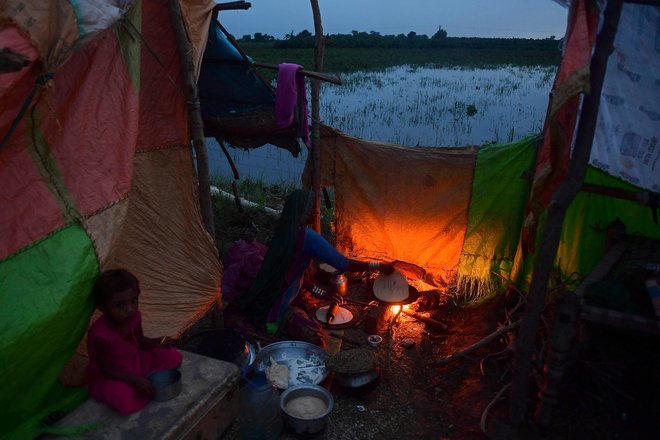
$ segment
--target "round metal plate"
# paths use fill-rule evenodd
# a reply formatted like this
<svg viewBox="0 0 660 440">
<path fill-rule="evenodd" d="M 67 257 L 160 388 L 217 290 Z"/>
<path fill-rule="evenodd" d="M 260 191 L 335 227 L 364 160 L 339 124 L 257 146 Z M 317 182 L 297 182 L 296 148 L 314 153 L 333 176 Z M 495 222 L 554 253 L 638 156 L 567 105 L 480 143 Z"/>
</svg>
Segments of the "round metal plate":
<svg viewBox="0 0 660 440">
<path fill-rule="evenodd" d="M 321 348 L 313 344 L 301 341 L 283 341 L 274 343 L 268 345 L 258 352 L 253 364 L 254 369 L 266 374 L 271 362 L 274 361 L 279 364 L 284 364 L 287 366 L 289 375 L 288 386 L 307 384 L 313 384 L 317 385 L 325 379 L 329 372 L 326 366 L 325 362 L 328 356 L 326 352 Z"/>
</svg>

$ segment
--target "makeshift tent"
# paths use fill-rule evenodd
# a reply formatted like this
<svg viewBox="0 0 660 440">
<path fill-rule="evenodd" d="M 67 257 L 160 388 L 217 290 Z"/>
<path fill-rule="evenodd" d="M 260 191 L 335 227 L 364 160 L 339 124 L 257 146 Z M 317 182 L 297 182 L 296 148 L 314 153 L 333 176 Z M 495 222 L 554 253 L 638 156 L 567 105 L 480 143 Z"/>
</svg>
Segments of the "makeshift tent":
<svg viewBox="0 0 660 440">
<path fill-rule="evenodd" d="M 652 5 L 624 4 L 619 25 L 606 22 L 600 27 L 615 32 L 614 53 L 608 57 L 606 41 L 593 58 L 600 10 L 596 1 L 576 0 L 571 5 L 563 59 L 552 92 L 541 145 L 537 152 L 532 142 L 448 150 L 440 152 L 367 142 L 327 129 L 322 142 L 322 184 L 335 186 L 337 203 L 335 231 L 338 246 L 351 255 L 385 260 L 400 259 L 420 266 L 427 271 L 425 281 L 443 285 L 449 281 L 490 282 L 494 273 L 514 283 L 524 284 L 537 275 L 535 251 L 543 238 L 546 252 L 538 255 L 539 264 L 548 256 L 546 275 L 552 266 L 571 289 L 577 287 L 577 281 L 589 274 L 603 255 L 608 224 L 619 218 L 628 233 L 651 238 L 660 238 L 657 215 L 660 184 L 658 136 L 659 90 L 655 75 L 660 63 L 657 34 L 660 11 L 655 1 L 649 1 Z M 517 356 L 530 347 L 543 300 L 525 315 L 534 317 L 520 329 L 532 328 L 529 339 L 518 338 Z M 549 216 L 546 208 L 559 187 L 566 205 L 555 209 L 560 215 Z M 557 241 L 549 247 L 544 232 L 557 227 Z M 572 146 L 591 163 L 583 165 L 571 155 Z M 525 384 L 522 394 L 514 397 L 523 407 L 527 400 Z M 604 61 L 608 64 L 603 84 L 592 79 L 605 71 Z M 525 174 L 533 175 L 531 187 L 522 180 Z M 600 72 L 590 71 L 590 65 L 603 64 Z M 547 278 L 536 282 L 545 293 Z M 597 97 L 582 101 L 584 94 Z M 528 370 L 521 375 L 529 381 Z"/>
<path fill-rule="evenodd" d="M 510 144 L 449 148 L 405 147 L 362 140 L 323 126 L 321 156 L 322 185 L 334 187 L 336 199 L 334 232 L 337 246 L 351 256 L 379 260 L 401 260 L 422 267 L 427 273 L 422 281 L 442 287 L 454 282 L 482 285 L 491 283 L 495 274 L 519 284 L 530 278 L 533 261 L 520 261 L 519 244 L 531 182 L 523 177 L 532 169 L 541 138 L 529 138 Z M 629 232 L 660 238 L 660 230 L 654 222 L 649 208 L 627 200 L 615 199 L 599 194 L 582 193 L 570 207 L 555 262 L 559 270 L 567 276 L 574 273 L 588 274 L 596 263 L 604 248 L 607 223 L 619 217 L 626 224 Z M 590 168 L 585 181 L 594 185 L 640 191 L 635 187 L 594 168 Z"/>
<path fill-rule="evenodd" d="M 216 10 L 210 24 L 208 43 L 204 53 L 201 71 L 198 83 L 201 109 L 204 123 L 205 136 L 223 139 L 236 148 L 257 148 L 269 143 L 290 151 L 295 158 L 301 151 L 299 139 L 300 135 L 299 123 L 283 127 L 278 126 L 275 115 L 276 92 L 255 70 L 252 59 L 243 52 L 232 37 L 219 22 Z"/>
<path fill-rule="evenodd" d="M 57 378 L 76 350 L 92 316 L 91 286 L 100 270 L 123 266 L 136 274 L 141 283 L 141 307 L 146 335 L 175 335 L 184 330 L 220 298 L 221 267 L 213 241 L 202 225 L 195 171 L 190 145 L 180 57 L 166 0 L 68 2 L 11 0 L 1 3 L 0 16 L 2 45 L 29 57 L 30 64 L 17 72 L 0 74 L 0 199 L 4 201 L 0 214 L 0 411 L 0 438 L 32 438 L 37 432 L 38 421 L 53 410 L 76 404 L 86 395 L 78 389 L 63 387 Z M 210 1 L 180 2 L 193 58 L 199 68 L 214 3 Z M 81 372 L 74 361 L 67 370 L 67 381 L 79 381 Z"/>
</svg>

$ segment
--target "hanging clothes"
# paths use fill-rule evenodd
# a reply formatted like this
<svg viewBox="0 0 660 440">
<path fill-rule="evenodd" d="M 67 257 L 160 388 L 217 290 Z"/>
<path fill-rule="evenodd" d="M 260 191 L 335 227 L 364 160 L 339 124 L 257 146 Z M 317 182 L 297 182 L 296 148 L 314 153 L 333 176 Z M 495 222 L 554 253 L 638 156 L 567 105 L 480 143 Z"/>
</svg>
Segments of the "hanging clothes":
<svg viewBox="0 0 660 440">
<path fill-rule="evenodd" d="M 293 126 L 297 126 L 299 135 L 302 137 L 306 145 L 310 147 L 310 139 L 307 112 L 307 100 L 304 76 L 298 72 L 303 67 L 297 64 L 283 63 L 279 65 L 275 105 L 275 120 L 278 128 L 287 128 Z"/>
</svg>

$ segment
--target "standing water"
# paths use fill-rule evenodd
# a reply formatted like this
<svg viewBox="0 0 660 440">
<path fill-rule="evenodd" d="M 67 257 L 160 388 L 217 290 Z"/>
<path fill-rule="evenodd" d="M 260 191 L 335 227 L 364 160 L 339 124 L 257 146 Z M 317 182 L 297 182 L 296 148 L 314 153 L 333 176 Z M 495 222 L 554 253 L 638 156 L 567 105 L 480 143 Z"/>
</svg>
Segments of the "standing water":
<svg viewBox="0 0 660 440">
<path fill-rule="evenodd" d="M 441 68 L 410 66 L 396 66 L 380 71 L 364 71 L 341 74 L 342 86 L 323 84 L 320 97 L 321 122 L 358 138 L 410 146 L 426 146 L 433 147 L 479 145 L 492 142 L 505 143 L 541 132 L 556 68 L 540 66 L 532 67 L 503 66 L 490 69 L 481 69 L 461 67 Z M 306 151 L 294 159 L 288 151 L 269 145 L 250 151 L 232 148 L 228 149 L 242 177 L 269 183 L 297 182 L 304 166 Z M 226 159 L 214 139 L 208 139 L 210 170 L 213 177 L 231 178 L 232 174 Z"/>
</svg>

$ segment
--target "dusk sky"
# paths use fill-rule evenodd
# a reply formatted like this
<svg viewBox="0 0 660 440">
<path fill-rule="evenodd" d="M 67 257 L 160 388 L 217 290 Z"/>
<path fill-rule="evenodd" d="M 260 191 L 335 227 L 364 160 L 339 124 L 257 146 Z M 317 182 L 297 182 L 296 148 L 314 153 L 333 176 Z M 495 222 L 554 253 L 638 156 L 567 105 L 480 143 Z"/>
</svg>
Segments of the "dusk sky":
<svg viewBox="0 0 660 440">
<path fill-rule="evenodd" d="M 384 35 L 407 34 L 411 31 L 432 36 L 441 25 L 450 37 L 513 37 L 530 38 L 563 37 L 566 25 L 567 9 L 551 0 L 348 0 L 319 0 L 324 34 L 347 34 L 354 30 L 367 32 L 376 31 Z M 249 10 L 225 11 L 220 12 L 220 22 L 237 38 L 258 32 L 280 38 L 291 32 L 296 34 L 305 29 L 315 33 L 310 0 L 247 0 L 253 5 Z"/>
</svg>

